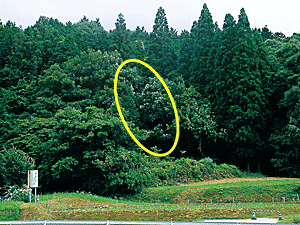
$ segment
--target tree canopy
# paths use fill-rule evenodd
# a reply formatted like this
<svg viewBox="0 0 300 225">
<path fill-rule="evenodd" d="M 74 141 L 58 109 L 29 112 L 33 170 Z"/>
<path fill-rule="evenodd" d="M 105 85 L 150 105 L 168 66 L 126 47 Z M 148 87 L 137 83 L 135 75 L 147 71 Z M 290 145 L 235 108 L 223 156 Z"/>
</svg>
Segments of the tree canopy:
<svg viewBox="0 0 300 225">
<path fill-rule="evenodd" d="M 118 13 L 114 30 L 105 31 L 99 19 L 91 20 L 85 16 L 76 23 L 62 23 L 57 19 L 41 16 L 35 24 L 23 30 L 10 21 L 5 24 L 0 23 L 0 172 L 1 186 L 23 183 L 28 169 L 39 169 L 42 192 L 51 191 L 50 185 L 69 190 L 85 190 L 109 196 L 134 193 L 145 187 L 170 184 L 189 179 L 202 180 L 206 177 L 201 168 L 214 162 L 233 164 L 241 169 L 273 176 L 279 175 L 293 177 L 299 176 L 300 84 L 300 34 L 295 33 L 290 38 L 279 32 L 274 33 L 267 27 L 252 29 L 245 8 L 241 9 L 237 20 L 230 14 L 226 14 L 222 25 L 218 25 L 213 19 L 207 4 L 203 4 L 199 18 L 194 21 L 192 27 L 179 33 L 168 24 L 167 11 L 160 6 L 157 11 L 151 31 L 147 32 L 144 27 L 128 30 L 125 15 Z M 167 85 L 174 99 L 178 111 L 180 123 L 180 138 L 175 150 L 165 158 L 150 156 L 135 143 L 127 132 L 119 116 L 114 97 L 114 76 L 121 63 L 132 58 L 144 61 L 156 70 Z M 147 148 L 158 153 L 167 152 L 174 143 L 176 131 L 174 110 L 166 90 L 155 75 L 148 68 L 136 63 L 130 63 L 123 67 L 119 75 L 117 92 L 122 112 L 129 127 L 139 141 Z M 224 167 L 220 166 L 226 173 L 239 173 Z"/>
</svg>

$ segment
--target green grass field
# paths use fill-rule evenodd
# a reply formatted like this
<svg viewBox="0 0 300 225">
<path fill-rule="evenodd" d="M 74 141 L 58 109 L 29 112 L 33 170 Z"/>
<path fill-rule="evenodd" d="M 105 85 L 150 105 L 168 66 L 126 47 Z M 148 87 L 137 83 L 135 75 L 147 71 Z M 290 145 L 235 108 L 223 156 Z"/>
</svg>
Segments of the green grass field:
<svg viewBox="0 0 300 225">
<path fill-rule="evenodd" d="M 193 204 L 206 203 L 232 203 L 237 202 L 241 203 L 245 202 L 275 202 L 282 201 L 284 196 L 286 202 L 299 199 L 296 192 L 292 191 L 300 185 L 300 179 L 274 178 L 231 178 L 222 180 L 199 182 L 186 185 L 186 184 L 178 186 L 170 186 L 155 188 L 149 188 L 138 194 L 128 199 L 135 200 L 142 200 L 145 202 L 155 202 L 159 201 L 171 204 L 182 204 L 189 203 Z"/>
<path fill-rule="evenodd" d="M 82 193 L 56 193 L 45 195 L 40 195 L 40 202 L 36 204 L 35 203 L 9 202 L 0 203 L 0 212 L 10 212 L 11 217 L 6 216 L 4 220 L 38 220 L 42 219 L 53 220 L 136 220 L 146 221 L 148 220 L 169 221 L 172 219 L 174 221 L 201 221 L 205 219 L 250 219 L 252 216 L 252 210 L 280 210 L 284 219 L 281 223 L 300 224 L 300 204 L 299 197 L 293 190 L 300 185 L 300 179 L 274 178 L 230 178 L 221 180 L 199 182 L 177 186 L 170 186 L 155 188 L 147 188 L 140 193 L 130 197 L 118 198 L 108 198 Z M 278 213 L 270 212 L 257 212 L 257 217 L 278 218 Z M 282 197 L 285 197 L 285 201 L 282 201 Z"/>
<path fill-rule="evenodd" d="M 8 201 L 10 202 L 1 202 L 0 205 L 0 221 L 4 221 L 19 220 L 19 216 L 21 212 L 21 206 L 22 202 Z"/>
</svg>

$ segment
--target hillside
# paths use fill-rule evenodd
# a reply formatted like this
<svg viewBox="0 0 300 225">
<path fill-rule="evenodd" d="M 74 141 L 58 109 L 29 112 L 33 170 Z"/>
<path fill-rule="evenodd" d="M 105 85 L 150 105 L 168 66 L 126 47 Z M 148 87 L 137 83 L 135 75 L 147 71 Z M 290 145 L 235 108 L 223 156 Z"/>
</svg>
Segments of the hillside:
<svg viewBox="0 0 300 225">
<path fill-rule="evenodd" d="M 227 170 L 238 172 L 232 165 L 241 170 L 263 173 L 269 176 L 300 177 L 299 159 L 300 153 L 299 137 L 300 131 L 299 103 L 300 89 L 299 75 L 300 49 L 300 34 L 294 33 L 290 38 L 278 32 L 274 33 L 266 27 L 259 29 L 251 27 L 245 9 L 241 8 L 238 17 L 234 18 L 230 13 L 225 14 L 224 24 L 216 24 L 206 2 L 192 25 L 180 33 L 169 27 L 165 10 L 160 6 L 154 16 L 153 30 L 148 32 L 142 26 L 132 30 L 126 28 L 126 20 L 122 12 L 118 15 L 115 29 L 106 32 L 99 19 L 91 20 L 85 17 L 77 22 L 62 23 L 58 19 L 41 16 L 32 26 L 22 29 L 13 22 L 0 23 L 0 187 L 27 184 L 27 171 L 37 169 L 39 173 L 40 193 L 82 190 L 104 196 L 140 193 L 141 188 L 232 177 Z M 192 161 L 186 162 L 182 158 L 200 160 L 205 159 L 212 160 L 223 168 L 206 167 Z M 144 147 L 157 154 L 169 153 L 165 158 L 150 157 L 135 141 L 129 130 Z M 132 58 L 140 61 L 122 64 Z M 124 126 L 124 119 L 129 127 Z"/>
<path fill-rule="evenodd" d="M 143 200 L 145 202 L 162 201 L 169 204 L 178 204 L 189 203 L 193 204 L 204 203 L 226 203 L 249 202 L 270 202 L 274 201 L 276 202 L 283 201 L 283 197 L 286 201 L 299 200 L 299 196 L 293 190 L 300 185 L 300 180 L 295 178 L 294 179 L 290 178 L 230 178 L 226 179 L 211 181 L 198 182 L 190 184 L 181 184 L 178 186 L 169 186 L 157 188 L 148 188 L 136 195 L 131 199 L 138 200 Z"/>
</svg>

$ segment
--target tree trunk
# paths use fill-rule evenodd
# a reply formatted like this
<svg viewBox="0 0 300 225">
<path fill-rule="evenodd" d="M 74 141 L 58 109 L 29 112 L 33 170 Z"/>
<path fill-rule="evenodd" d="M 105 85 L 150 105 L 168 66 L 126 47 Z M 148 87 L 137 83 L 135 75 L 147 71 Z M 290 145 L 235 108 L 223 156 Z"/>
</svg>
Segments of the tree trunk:
<svg viewBox="0 0 300 225">
<path fill-rule="evenodd" d="M 204 155 L 201 147 L 202 138 L 200 138 L 199 145 L 198 151 L 199 150 L 201 154 L 202 159 L 203 157 L 204 159 Z"/>
<path fill-rule="evenodd" d="M 250 172 L 251 172 L 250 169 L 250 165 L 248 160 L 247 165 L 247 171 Z"/>
<path fill-rule="evenodd" d="M 236 161 L 235 154 L 233 154 L 233 162 L 235 166 L 237 166 Z"/>
</svg>

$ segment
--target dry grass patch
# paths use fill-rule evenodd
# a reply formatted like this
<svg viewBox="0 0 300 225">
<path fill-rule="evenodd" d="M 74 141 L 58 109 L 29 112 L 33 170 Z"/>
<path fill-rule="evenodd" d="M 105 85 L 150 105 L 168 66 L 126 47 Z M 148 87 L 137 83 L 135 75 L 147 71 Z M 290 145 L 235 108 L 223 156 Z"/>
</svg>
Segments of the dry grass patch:
<svg viewBox="0 0 300 225">
<path fill-rule="evenodd" d="M 231 218 L 233 217 L 244 218 L 245 214 L 242 210 L 238 209 L 186 209 L 188 210 L 180 209 L 162 209 L 160 210 L 129 210 L 107 211 L 98 211 L 64 212 L 53 212 L 52 216 L 54 216 L 56 220 L 75 220 L 75 218 L 79 218 L 82 220 L 116 220 L 123 221 L 121 220 L 130 221 L 170 221 L 172 217 L 172 221 L 189 221 L 189 222 L 212 218 L 219 218 L 220 216 L 223 218 Z"/>
<path fill-rule="evenodd" d="M 164 209 L 152 208 L 148 209 L 142 208 L 137 208 L 129 210 L 123 208 L 129 207 L 134 207 L 134 205 L 126 205 L 122 204 L 123 209 L 118 209 L 116 204 L 109 203 L 109 207 L 103 208 L 96 208 L 92 207 L 88 208 L 83 207 L 88 201 L 90 206 L 98 205 L 102 204 L 99 202 L 81 199 L 61 199 L 48 201 L 48 206 L 50 203 L 50 208 L 44 204 L 35 205 L 34 203 L 27 203 L 22 205 L 23 210 L 20 215 L 20 220 L 106 220 L 129 221 L 171 221 L 169 220 L 177 221 L 192 222 L 201 221 L 207 219 L 250 219 L 252 216 L 252 209 L 259 210 L 280 210 L 284 219 L 283 223 L 297 223 L 300 218 L 300 204 L 272 206 L 252 206 L 240 205 L 236 208 L 232 208 L 222 204 L 225 207 L 218 208 L 219 205 L 206 205 L 210 208 L 187 208 L 189 207 L 183 208 Z M 257 212 L 256 214 L 257 218 L 267 217 L 270 218 L 278 218 L 278 213 L 272 212 Z M 68 203 L 76 206 L 72 208 L 66 206 Z M 53 205 L 59 202 L 60 206 L 61 207 Z M 106 204 L 104 201 L 102 205 Z M 142 207 L 146 206 L 138 206 Z"/>
<path fill-rule="evenodd" d="M 53 218 L 49 212 L 46 212 L 45 208 L 39 207 L 33 203 L 25 203 L 21 205 L 22 210 L 19 216 L 19 220 L 52 220 Z"/>
<path fill-rule="evenodd" d="M 187 184 L 185 184 L 179 183 L 178 186 L 196 186 L 207 185 L 214 184 L 231 183 L 245 182 L 254 181 L 262 181 L 279 180 L 295 180 L 298 178 L 283 178 L 270 177 L 266 178 L 229 178 L 218 180 L 211 180 L 203 181 Z"/>
</svg>

